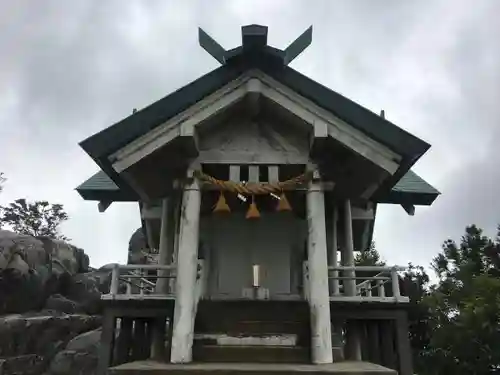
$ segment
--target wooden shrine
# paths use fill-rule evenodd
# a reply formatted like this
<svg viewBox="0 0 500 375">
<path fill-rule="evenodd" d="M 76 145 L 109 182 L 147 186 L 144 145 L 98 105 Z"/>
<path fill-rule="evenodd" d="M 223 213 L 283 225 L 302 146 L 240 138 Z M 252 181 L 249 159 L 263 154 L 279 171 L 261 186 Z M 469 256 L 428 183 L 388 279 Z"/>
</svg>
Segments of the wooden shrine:
<svg viewBox="0 0 500 375">
<path fill-rule="evenodd" d="M 198 41 L 222 66 L 81 142 L 81 146 L 93 159 L 101 170 L 76 189 L 84 199 L 98 201 L 101 213 L 114 202 L 138 202 L 149 249 L 157 250 L 158 264 L 113 265 L 110 293 L 103 295 L 104 319 L 99 374 L 212 372 L 225 373 L 288 373 L 293 372 L 413 374 L 408 336 L 407 311 L 408 299 L 400 288 L 399 267 L 355 267 L 355 252 L 370 246 L 378 204 L 398 204 L 412 216 L 417 205 L 431 205 L 440 193 L 409 169 L 431 146 L 385 119 L 290 68 L 289 64 L 311 43 L 312 27 L 282 51 L 267 44 L 267 26 L 251 25 L 242 27 L 242 45 L 227 51 L 200 28 Z"/>
</svg>

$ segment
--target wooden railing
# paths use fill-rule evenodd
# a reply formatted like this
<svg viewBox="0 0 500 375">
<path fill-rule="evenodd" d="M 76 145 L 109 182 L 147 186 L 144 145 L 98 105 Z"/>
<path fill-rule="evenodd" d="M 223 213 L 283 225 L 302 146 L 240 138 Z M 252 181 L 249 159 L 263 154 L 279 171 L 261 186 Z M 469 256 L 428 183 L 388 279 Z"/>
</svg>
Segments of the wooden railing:
<svg viewBox="0 0 500 375">
<path fill-rule="evenodd" d="M 331 301 L 374 302 L 391 302 L 404 303 L 409 302 L 408 297 L 402 296 L 400 289 L 398 272 L 406 270 L 404 267 L 394 266 L 329 266 L 329 292 Z M 304 295 L 307 300 L 309 289 L 309 276 L 310 272 L 307 260 L 303 264 Z M 372 276 L 362 275 L 358 273 L 376 273 Z M 386 286 L 390 281 L 389 296 L 386 290 Z"/>
<path fill-rule="evenodd" d="M 108 266 L 112 271 L 110 289 L 109 293 L 102 295 L 101 299 L 166 299 L 173 298 L 175 291 L 176 265 L 157 265 L 131 264 L 123 265 L 113 264 Z M 161 279 L 167 279 L 165 291 L 160 292 L 156 290 L 157 281 Z"/>
<path fill-rule="evenodd" d="M 103 294 L 101 298 L 105 300 L 114 299 L 122 299 L 126 300 L 139 299 L 173 299 L 175 296 L 176 264 L 164 265 L 155 265 L 133 264 L 121 265 L 113 264 L 106 267 L 112 271 L 110 289 L 109 293 Z M 204 260 L 198 260 L 197 279 L 195 292 L 195 299 L 198 301 L 205 292 L 206 280 L 204 269 Z M 163 279 L 166 282 L 160 283 Z"/>
</svg>

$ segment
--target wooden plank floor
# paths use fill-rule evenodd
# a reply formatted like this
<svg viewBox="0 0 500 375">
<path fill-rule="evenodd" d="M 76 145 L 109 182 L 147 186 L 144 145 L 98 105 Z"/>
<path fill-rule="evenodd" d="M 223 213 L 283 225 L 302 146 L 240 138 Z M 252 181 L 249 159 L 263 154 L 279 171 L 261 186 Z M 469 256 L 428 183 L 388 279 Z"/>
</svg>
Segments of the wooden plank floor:
<svg viewBox="0 0 500 375">
<path fill-rule="evenodd" d="M 324 365 L 302 364 L 268 364 L 246 363 L 205 363 L 175 364 L 150 361 L 136 361 L 138 362 L 127 363 L 114 367 L 109 370 L 110 375 L 128 374 L 141 375 L 163 375 L 167 374 L 171 375 L 191 373 L 194 374 L 222 374 L 226 375 L 231 374 L 281 374 L 300 373 L 301 375 L 316 374 L 361 375 L 397 375 L 397 372 L 378 365 L 366 362 L 349 362 L 347 361 Z"/>
</svg>

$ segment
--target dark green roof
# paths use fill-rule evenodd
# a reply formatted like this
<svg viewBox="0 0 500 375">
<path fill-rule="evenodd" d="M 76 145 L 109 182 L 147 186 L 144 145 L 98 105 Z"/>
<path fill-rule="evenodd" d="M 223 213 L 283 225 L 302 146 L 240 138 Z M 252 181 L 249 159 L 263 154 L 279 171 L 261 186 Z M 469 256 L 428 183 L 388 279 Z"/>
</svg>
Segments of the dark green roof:
<svg viewBox="0 0 500 375">
<path fill-rule="evenodd" d="M 282 51 L 267 45 L 267 27 L 252 25 L 243 29 L 243 45 L 232 50 L 220 52 L 223 56 L 219 56 L 223 65 L 156 102 L 81 142 L 81 146 L 94 160 L 103 171 L 124 191 L 129 195 L 134 194 L 131 188 L 113 169 L 109 156 L 132 141 L 153 129 L 235 79 L 249 69 L 259 69 L 281 83 L 324 108 L 351 125 L 394 151 L 403 157 L 399 169 L 376 193 L 377 197 L 383 197 L 394 185 L 431 146 L 376 114 L 287 66 L 287 51 Z"/>
<path fill-rule="evenodd" d="M 407 203 L 417 205 L 430 205 L 440 193 L 433 187 L 411 170 L 391 189 L 390 194 L 379 201 L 382 203 Z M 101 170 L 83 183 L 76 189 L 84 199 L 101 201 L 105 200 L 114 201 L 137 201 L 140 199 L 135 194 L 125 193 L 115 184 L 116 183 Z"/>
</svg>

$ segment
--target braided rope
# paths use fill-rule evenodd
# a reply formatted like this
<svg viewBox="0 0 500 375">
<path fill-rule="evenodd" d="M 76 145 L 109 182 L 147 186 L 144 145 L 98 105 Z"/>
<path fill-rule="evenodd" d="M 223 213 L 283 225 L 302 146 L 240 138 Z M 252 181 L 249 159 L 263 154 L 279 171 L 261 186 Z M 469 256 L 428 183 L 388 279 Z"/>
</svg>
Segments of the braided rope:
<svg viewBox="0 0 500 375">
<path fill-rule="evenodd" d="M 307 172 L 291 179 L 285 181 L 273 183 L 249 183 L 245 184 L 229 181 L 219 180 L 200 171 L 195 171 L 194 176 L 201 181 L 216 186 L 221 190 L 248 195 L 259 195 L 282 192 L 285 188 L 289 188 L 308 181 L 312 178 L 312 173 Z"/>
</svg>

